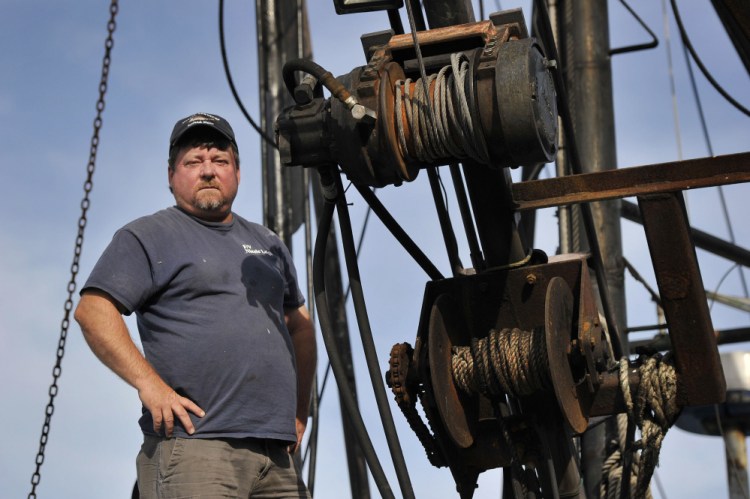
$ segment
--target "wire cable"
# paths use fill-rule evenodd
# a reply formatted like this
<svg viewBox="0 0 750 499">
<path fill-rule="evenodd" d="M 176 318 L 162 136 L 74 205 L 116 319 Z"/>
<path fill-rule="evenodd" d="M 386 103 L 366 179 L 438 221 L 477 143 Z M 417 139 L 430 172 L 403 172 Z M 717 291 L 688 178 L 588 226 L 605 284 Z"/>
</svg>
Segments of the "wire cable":
<svg viewBox="0 0 750 499">
<path fill-rule="evenodd" d="M 648 32 L 652 39 L 652 41 L 640 44 L 638 44 L 612 49 L 609 52 L 610 56 L 625 53 L 649 49 L 654 48 L 658 46 L 658 40 L 655 34 L 628 3 L 624 0 L 620 0 L 622 4 L 641 26 Z"/>
<path fill-rule="evenodd" d="M 709 82 L 728 102 L 745 115 L 750 116 L 750 111 L 731 96 L 712 76 L 698 56 L 687 34 L 677 7 L 675 0 L 670 0 L 671 5 L 674 13 L 676 22 L 683 42 L 687 48 L 696 64 Z"/>
<path fill-rule="evenodd" d="M 699 115 L 701 127 L 709 156 L 713 157 L 714 153 L 703 109 L 703 107 L 697 87 L 692 66 L 687 48 L 683 42 L 683 51 L 688 71 L 689 79 Z M 732 244 L 736 244 L 735 236 L 723 188 L 722 186 L 717 186 L 724 219 L 727 227 L 729 237 Z M 748 287 L 744 272 L 740 266 L 739 271 L 740 279 L 745 298 L 749 297 Z"/>
<path fill-rule="evenodd" d="M 219 0 L 219 28 L 220 46 L 223 66 L 228 83 L 232 94 L 239 108 L 254 130 L 270 145 L 275 149 L 279 149 L 274 139 L 267 135 L 251 116 L 245 107 L 235 87 L 229 66 L 226 52 L 224 28 L 224 0 Z"/>
<path fill-rule="evenodd" d="M 671 53 L 671 48 L 669 28 L 669 22 L 667 13 L 666 0 L 662 0 L 662 10 L 664 27 L 666 51 L 668 66 L 668 71 L 670 86 L 670 91 L 672 102 L 672 107 L 675 132 L 675 137 L 677 144 L 678 160 L 682 161 L 683 159 L 679 114 L 677 102 L 676 89 L 674 75 L 674 68 Z"/>
</svg>

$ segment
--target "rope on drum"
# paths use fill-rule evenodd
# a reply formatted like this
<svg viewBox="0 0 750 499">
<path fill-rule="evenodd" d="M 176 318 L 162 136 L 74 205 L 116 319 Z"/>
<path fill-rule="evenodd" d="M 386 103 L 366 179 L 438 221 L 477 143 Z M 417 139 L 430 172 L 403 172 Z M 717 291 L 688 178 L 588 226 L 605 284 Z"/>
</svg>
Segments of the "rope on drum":
<svg viewBox="0 0 750 499">
<path fill-rule="evenodd" d="M 454 346 L 452 360 L 453 377 L 457 387 L 468 394 L 480 393 L 491 396 L 499 395 L 504 393 L 519 396 L 527 396 L 537 391 L 551 389 L 551 383 L 548 364 L 546 343 L 543 331 L 524 331 L 517 328 L 507 328 L 500 330 L 491 330 L 486 338 L 473 338 L 470 346 Z"/>
</svg>

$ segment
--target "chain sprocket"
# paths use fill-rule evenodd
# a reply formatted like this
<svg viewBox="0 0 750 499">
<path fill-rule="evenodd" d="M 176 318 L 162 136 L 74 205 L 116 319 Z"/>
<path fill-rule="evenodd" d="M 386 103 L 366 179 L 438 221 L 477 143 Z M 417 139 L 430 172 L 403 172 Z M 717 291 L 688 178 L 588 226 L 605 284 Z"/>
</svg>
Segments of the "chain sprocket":
<svg viewBox="0 0 750 499">
<path fill-rule="evenodd" d="M 411 366 L 414 351 L 410 343 L 400 343 L 393 346 L 390 354 L 389 369 L 386 375 L 386 382 L 393 392 L 397 403 L 408 423 L 425 449 L 429 462 L 436 467 L 445 467 L 447 463 L 434 436 L 417 411 L 416 404 L 417 399 L 423 390 L 417 380 Z"/>
</svg>

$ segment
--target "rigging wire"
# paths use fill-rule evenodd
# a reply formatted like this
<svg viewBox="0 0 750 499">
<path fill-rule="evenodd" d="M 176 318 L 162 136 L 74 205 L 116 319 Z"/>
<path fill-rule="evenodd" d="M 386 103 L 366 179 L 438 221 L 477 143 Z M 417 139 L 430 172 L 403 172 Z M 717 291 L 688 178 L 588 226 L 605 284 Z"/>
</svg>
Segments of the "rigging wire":
<svg viewBox="0 0 750 499">
<path fill-rule="evenodd" d="M 661 497 L 661 499 L 668 499 L 665 491 L 660 479 L 658 472 L 655 469 L 653 477 L 658 490 Z"/>
<path fill-rule="evenodd" d="M 635 19 L 648 33 L 651 37 L 653 39 L 649 42 L 622 47 L 609 50 L 609 56 L 625 53 L 649 49 L 654 48 L 658 46 L 658 39 L 654 33 L 636 12 L 625 0 L 619 0 L 622 4 Z"/>
<path fill-rule="evenodd" d="M 45 417 L 41 433 L 39 449 L 35 461 L 36 467 L 31 479 L 32 488 L 28 495 L 29 499 L 36 498 L 36 489 L 41 480 L 41 467 L 44 461 L 46 445 L 48 440 L 52 416 L 54 412 L 54 403 L 58 390 L 58 382 L 62 369 L 61 365 L 65 350 L 67 335 L 70 322 L 70 313 L 73 308 L 73 296 L 77 288 L 77 277 L 87 221 L 87 213 L 90 206 L 90 196 L 93 186 L 93 175 L 95 170 L 99 141 L 99 133 L 102 126 L 102 114 L 105 108 L 105 97 L 108 86 L 108 79 L 111 60 L 111 55 L 114 44 L 113 34 L 116 28 L 115 20 L 119 9 L 118 0 L 112 0 L 109 9 L 110 15 L 107 25 L 107 36 L 105 42 L 105 53 L 103 57 L 98 99 L 96 103 L 96 116 L 93 123 L 93 132 L 90 145 L 90 154 L 86 170 L 87 174 L 84 184 L 84 195 L 80 204 L 81 212 L 79 219 L 73 259 L 70 270 L 70 279 L 67 286 L 67 296 L 64 306 L 64 311 L 56 356 L 56 361 L 52 372 L 53 380 L 49 388 L 49 400 L 45 410 Z"/>
<path fill-rule="evenodd" d="M 666 4 L 666 0 L 662 0 L 662 11 L 664 27 L 666 51 L 668 66 L 668 71 L 670 86 L 670 91 L 672 102 L 672 107 L 675 132 L 675 137 L 677 144 L 678 161 L 683 161 L 683 152 L 681 138 L 680 124 L 676 93 L 676 89 L 674 75 L 674 68 L 671 53 L 671 49 L 668 14 Z"/>
<path fill-rule="evenodd" d="M 714 153 L 707 126 L 702 103 L 697 87 L 687 48 L 683 42 L 683 52 L 685 59 L 692 91 L 695 99 L 702 131 L 707 148 L 709 156 L 713 157 Z M 723 186 L 718 186 L 719 197 L 724 219 L 726 224 L 730 241 L 732 244 L 736 244 L 735 236 L 724 192 Z M 748 290 L 748 286 L 746 281 L 744 271 L 738 266 L 740 279 L 745 298 L 749 297 Z"/>
<path fill-rule="evenodd" d="M 687 48 L 696 64 L 709 82 L 728 102 L 745 115 L 750 116 L 750 111 L 731 96 L 712 76 L 698 56 L 687 34 L 677 7 L 675 0 L 670 0 L 671 5 L 674 13 L 676 22 L 683 42 Z"/>
<path fill-rule="evenodd" d="M 239 108 L 254 130 L 271 146 L 275 149 L 278 149 L 278 145 L 256 122 L 250 115 L 243 103 L 235 87 L 229 66 L 226 52 L 224 28 L 224 0 L 219 0 L 219 27 L 220 47 L 224 71 L 232 94 Z"/>
</svg>

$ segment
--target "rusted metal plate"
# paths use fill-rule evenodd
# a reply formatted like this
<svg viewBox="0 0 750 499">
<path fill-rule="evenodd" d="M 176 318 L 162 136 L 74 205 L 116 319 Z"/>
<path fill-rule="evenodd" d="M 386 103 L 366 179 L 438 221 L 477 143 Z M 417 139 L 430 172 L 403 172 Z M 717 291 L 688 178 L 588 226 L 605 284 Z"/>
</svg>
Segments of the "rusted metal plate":
<svg viewBox="0 0 750 499">
<path fill-rule="evenodd" d="M 464 449 L 469 447 L 474 443 L 473 430 L 473 425 L 475 417 L 469 407 L 464 407 L 453 382 L 452 369 L 452 347 L 454 343 L 450 335 L 455 335 L 462 332 L 461 321 L 457 314 L 456 307 L 449 295 L 443 294 L 436 299 L 430 315 L 428 344 L 432 385 L 435 398 L 435 402 L 446 430 L 455 445 Z"/>
<path fill-rule="evenodd" d="M 581 433 L 586 429 L 588 420 L 582 409 L 578 399 L 576 382 L 571 371 L 569 356 L 574 327 L 573 320 L 573 313 L 574 301 L 570 288 L 561 277 L 553 277 L 550 281 L 546 292 L 545 315 L 545 336 L 550 374 L 558 404 L 567 423 L 574 432 Z M 577 326 L 574 332 L 577 336 Z"/>
<path fill-rule="evenodd" d="M 699 267 L 689 230 L 682 192 L 642 196 L 638 199 L 652 261 L 670 334 L 678 375 L 678 403 L 683 406 L 711 404 L 723 401 L 726 390 L 726 386 Z"/>
<path fill-rule="evenodd" d="M 497 35 L 497 30 L 491 21 L 481 21 L 478 22 L 440 28 L 417 32 L 417 39 L 423 53 L 429 53 L 429 46 L 437 44 L 457 42 L 465 43 L 466 39 L 474 37 L 478 40 L 476 46 L 481 46 Z M 393 52 L 409 49 L 413 50 L 414 44 L 413 37 L 411 33 L 393 36 L 388 43 L 388 48 Z"/>
<path fill-rule="evenodd" d="M 512 196 L 515 207 L 519 211 L 610 199 L 738 183 L 750 181 L 750 152 L 736 154 L 627 168 L 594 173 L 567 176 L 548 179 L 516 183 L 512 184 Z"/>
</svg>

